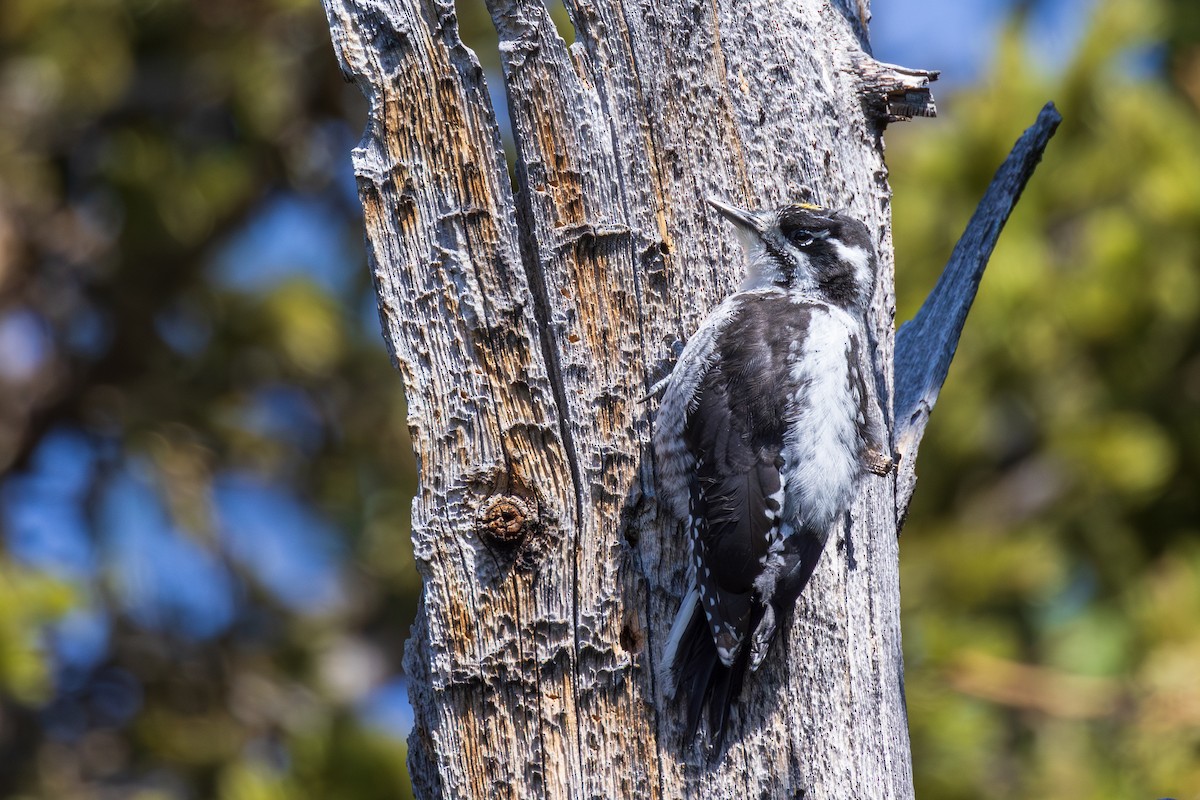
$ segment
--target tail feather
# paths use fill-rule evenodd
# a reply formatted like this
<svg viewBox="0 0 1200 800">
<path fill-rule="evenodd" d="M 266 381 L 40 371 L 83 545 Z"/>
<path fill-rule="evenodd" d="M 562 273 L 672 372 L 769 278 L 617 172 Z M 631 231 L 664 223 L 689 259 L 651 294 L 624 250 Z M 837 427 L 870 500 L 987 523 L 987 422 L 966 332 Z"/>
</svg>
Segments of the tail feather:
<svg viewBox="0 0 1200 800">
<path fill-rule="evenodd" d="M 691 741 L 696 738 L 703 713 L 706 698 L 708 694 L 707 687 L 712 685 L 714 678 L 720 680 L 719 671 L 728 671 L 718 660 L 714 646 L 711 658 L 689 664 L 690 669 L 684 677 L 680 688 L 688 693 L 687 732 L 687 740 Z"/>
<path fill-rule="evenodd" d="M 727 667 L 721 662 L 704 616 L 695 597 L 689 594 L 674 624 L 663 666 L 669 675 L 668 691 L 674 698 L 682 694 L 687 697 L 687 735 L 689 741 L 696 739 L 702 721 L 706 718 L 710 747 L 720 749 L 728 727 L 730 712 L 740 693 L 749 660 L 750 648 L 743 645 L 732 666 Z"/>
<path fill-rule="evenodd" d="M 719 750 L 723 742 L 731 709 L 739 697 L 749 661 L 750 647 L 743 646 L 733 665 L 727 668 L 719 664 L 722 675 L 716 676 L 710 688 L 709 711 L 709 729 L 714 750 Z"/>
<path fill-rule="evenodd" d="M 693 574 L 689 569 L 688 583 L 693 587 L 685 597 L 674 621 L 658 669 L 660 682 L 666 694 L 673 697 L 677 694 L 680 665 L 686 660 L 690 647 L 683 642 L 695 617 L 700 616 L 698 603 L 699 595 L 694 583 Z"/>
</svg>

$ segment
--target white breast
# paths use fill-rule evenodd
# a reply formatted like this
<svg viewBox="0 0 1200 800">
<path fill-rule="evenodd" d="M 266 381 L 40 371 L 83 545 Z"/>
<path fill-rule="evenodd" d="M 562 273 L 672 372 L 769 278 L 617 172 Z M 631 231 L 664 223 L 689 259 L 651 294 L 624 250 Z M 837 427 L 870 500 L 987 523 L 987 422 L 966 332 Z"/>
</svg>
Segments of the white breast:
<svg viewBox="0 0 1200 800">
<path fill-rule="evenodd" d="M 861 465 L 858 419 L 861 399 L 851 355 L 851 339 L 857 327 L 850 315 L 833 307 L 817 305 L 813 307 L 807 336 L 792 346 L 790 369 L 794 389 L 789 397 L 790 424 L 783 453 L 789 478 L 786 486 L 785 519 L 824 533 L 849 504 Z"/>
</svg>

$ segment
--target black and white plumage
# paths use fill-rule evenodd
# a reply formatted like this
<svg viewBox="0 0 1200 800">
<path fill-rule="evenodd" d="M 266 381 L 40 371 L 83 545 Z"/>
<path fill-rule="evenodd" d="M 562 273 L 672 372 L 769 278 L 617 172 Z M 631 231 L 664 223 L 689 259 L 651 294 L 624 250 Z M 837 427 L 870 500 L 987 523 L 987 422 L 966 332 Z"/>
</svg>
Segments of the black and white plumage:
<svg viewBox="0 0 1200 800">
<path fill-rule="evenodd" d="M 694 738 L 705 716 L 710 739 L 719 746 L 746 673 L 762 665 L 782 621 L 813 574 L 829 532 L 850 504 L 859 477 L 867 469 L 884 473 L 891 465 L 884 421 L 859 363 L 866 340 L 865 315 L 875 281 L 876 257 L 869 232 L 862 223 L 842 213 L 796 204 L 754 214 L 712 199 L 708 202 L 736 225 L 748 255 L 749 276 L 741 288 L 718 306 L 689 341 L 668 380 L 657 415 L 654 442 L 661 500 L 682 522 L 690 541 L 689 587 L 669 636 L 660 671 L 667 693 L 687 697 L 689 738 Z"/>
</svg>

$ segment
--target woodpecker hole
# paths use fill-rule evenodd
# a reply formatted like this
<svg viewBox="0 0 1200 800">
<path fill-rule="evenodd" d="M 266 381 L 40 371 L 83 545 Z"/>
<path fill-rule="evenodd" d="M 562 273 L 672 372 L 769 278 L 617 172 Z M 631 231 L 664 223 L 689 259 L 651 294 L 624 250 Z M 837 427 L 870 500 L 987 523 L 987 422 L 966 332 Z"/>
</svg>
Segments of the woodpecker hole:
<svg viewBox="0 0 1200 800">
<path fill-rule="evenodd" d="M 511 546 L 520 542 L 536 527 L 537 515 L 526 499 L 511 495 L 497 495 L 488 499 L 478 515 L 478 527 L 481 535 L 495 543 Z"/>
<path fill-rule="evenodd" d="M 627 652 L 632 653 L 636 653 L 640 651 L 642 646 L 642 638 L 639 632 L 628 621 L 622 628 L 619 635 L 619 642 L 622 649 Z"/>
<path fill-rule="evenodd" d="M 666 273 L 666 259 L 670 252 L 670 246 L 664 241 L 650 242 L 639 254 L 640 266 L 650 280 L 657 283 L 665 283 Z"/>
</svg>

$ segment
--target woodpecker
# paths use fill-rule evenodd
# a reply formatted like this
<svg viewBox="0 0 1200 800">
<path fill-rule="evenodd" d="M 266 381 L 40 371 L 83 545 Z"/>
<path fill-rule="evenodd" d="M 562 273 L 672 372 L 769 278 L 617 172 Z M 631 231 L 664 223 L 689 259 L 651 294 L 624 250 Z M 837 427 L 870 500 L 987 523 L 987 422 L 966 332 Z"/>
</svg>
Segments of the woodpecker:
<svg viewBox="0 0 1200 800">
<path fill-rule="evenodd" d="M 710 197 L 709 204 L 735 225 L 750 267 L 744 284 L 711 312 L 685 346 L 666 384 L 656 417 L 654 442 L 661 501 L 683 524 L 690 541 L 689 588 L 671 629 L 659 671 L 668 697 L 687 696 L 688 740 L 695 740 L 705 715 L 710 745 L 719 749 L 746 673 L 760 668 L 781 624 L 812 575 L 829 534 L 851 502 L 858 480 L 867 470 L 885 475 L 892 467 L 885 421 L 861 365 L 867 340 L 865 317 L 876 279 L 876 255 L 867 226 L 842 212 L 795 204 L 753 213 Z"/>
</svg>

